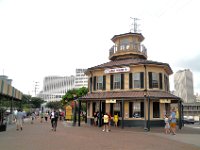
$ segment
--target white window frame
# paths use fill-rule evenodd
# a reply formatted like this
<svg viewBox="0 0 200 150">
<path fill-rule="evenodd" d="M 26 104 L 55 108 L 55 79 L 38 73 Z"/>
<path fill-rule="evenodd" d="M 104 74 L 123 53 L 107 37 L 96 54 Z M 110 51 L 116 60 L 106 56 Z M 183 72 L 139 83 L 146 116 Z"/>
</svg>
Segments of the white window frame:
<svg viewBox="0 0 200 150">
<path fill-rule="evenodd" d="M 141 88 L 141 81 L 140 76 L 140 72 L 135 72 L 137 73 L 133 73 L 133 87 L 136 88 Z M 137 84 L 137 82 L 138 82 L 138 83 Z"/>
<path fill-rule="evenodd" d="M 98 76 L 97 79 L 97 90 L 102 90 L 103 88 L 103 76 Z"/>
<path fill-rule="evenodd" d="M 121 89 L 121 74 L 114 74 L 113 77 L 113 89 Z"/>
<path fill-rule="evenodd" d="M 154 72 L 152 72 L 152 88 L 159 88 L 159 74 Z"/>
</svg>

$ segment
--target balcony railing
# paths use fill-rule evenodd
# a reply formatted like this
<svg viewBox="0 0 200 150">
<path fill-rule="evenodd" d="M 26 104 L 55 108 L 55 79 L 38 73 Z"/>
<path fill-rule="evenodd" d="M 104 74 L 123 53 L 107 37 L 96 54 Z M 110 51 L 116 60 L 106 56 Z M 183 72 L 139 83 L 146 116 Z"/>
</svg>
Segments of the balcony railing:
<svg viewBox="0 0 200 150">
<path fill-rule="evenodd" d="M 147 57 L 147 50 L 144 45 L 138 44 L 140 43 L 134 43 L 132 42 L 130 43 L 118 45 L 115 45 L 110 48 L 109 53 L 109 57 L 111 57 L 115 54 L 125 52 L 133 52 L 140 53 L 146 57 Z"/>
</svg>

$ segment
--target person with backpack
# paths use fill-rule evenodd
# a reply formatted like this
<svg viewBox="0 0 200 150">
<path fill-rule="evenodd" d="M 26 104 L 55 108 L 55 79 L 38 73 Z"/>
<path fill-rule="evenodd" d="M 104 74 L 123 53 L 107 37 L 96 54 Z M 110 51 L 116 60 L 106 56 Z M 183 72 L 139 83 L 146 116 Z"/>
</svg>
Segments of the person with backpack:
<svg viewBox="0 0 200 150">
<path fill-rule="evenodd" d="M 54 109 L 51 113 L 50 117 L 51 121 L 52 130 L 55 131 L 56 131 L 57 123 L 59 115 L 60 114 L 56 111 Z"/>
</svg>

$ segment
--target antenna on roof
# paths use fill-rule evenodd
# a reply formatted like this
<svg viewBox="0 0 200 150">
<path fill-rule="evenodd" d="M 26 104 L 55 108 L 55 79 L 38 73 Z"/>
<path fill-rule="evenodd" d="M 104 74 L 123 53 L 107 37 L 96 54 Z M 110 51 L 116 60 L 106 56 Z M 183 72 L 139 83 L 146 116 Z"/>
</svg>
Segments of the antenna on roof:
<svg viewBox="0 0 200 150">
<path fill-rule="evenodd" d="M 133 22 L 132 24 L 131 22 L 130 28 L 130 32 L 134 31 L 132 32 L 137 33 L 141 31 L 138 29 L 139 24 L 136 22 L 141 19 L 135 18 L 130 17 L 131 20 L 132 18 Z"/>
</svg>

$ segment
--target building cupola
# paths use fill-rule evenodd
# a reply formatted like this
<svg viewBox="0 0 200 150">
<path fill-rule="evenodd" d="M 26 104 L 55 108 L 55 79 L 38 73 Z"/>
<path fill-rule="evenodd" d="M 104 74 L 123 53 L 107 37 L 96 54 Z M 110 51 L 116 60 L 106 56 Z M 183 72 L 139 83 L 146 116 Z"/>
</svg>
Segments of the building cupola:
<svg viewBox="0 0 200 150">
<path fill-rule="evenodd" d="M 131 32 L 132 30 L 128 33 L 118 35 L 114 35 L 112 39 L 111 40 L 113 41 L 114 45 L 110 48 L 109 53 L 109 59 L 112 60 L 126 59 L 130 58 L 137 59 L 147 59 L 147 51 L 144 45 L 141 44 L 141 43 L 144 39 L 143 35 L 140 33 L 138 33 L 136 21 L 137 18 L 134 18 L 134 28 L 133 32 Z"/>
<path fill-rule="evenodd" d="M 109 52 L 109 59 L 111 60 L 115 60 L 131 58 L 138 59 L 147 59 L 147 51 L 144 45 L 141 44 L 141 43 L 144 39 L 143 35 L 140 33 L 135 33 L 129 32 L 124 34 L 116 35 L 111 39 L 114 43 L 114 46 L 112 46 Z"/>
</svg>

